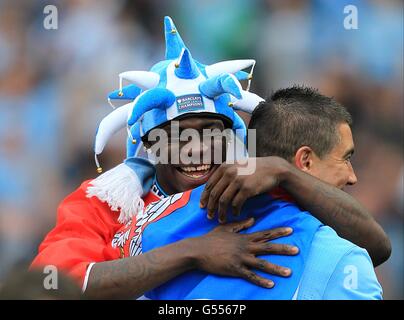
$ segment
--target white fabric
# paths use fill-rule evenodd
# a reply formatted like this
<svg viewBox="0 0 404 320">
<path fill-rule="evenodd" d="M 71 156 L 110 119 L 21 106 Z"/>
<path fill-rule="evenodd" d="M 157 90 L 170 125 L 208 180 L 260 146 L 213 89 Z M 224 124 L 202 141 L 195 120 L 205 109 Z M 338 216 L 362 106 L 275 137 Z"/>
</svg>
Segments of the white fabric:
<svg viewBox="0 0 404 320">
<path fill-rule="evenodd" d="M 127 80 L 134 84 L 142 89 L 147 90 L 155 87 L 158 85 L 160 78 L 159 74 L 155 73 L 156 72 L 144 71 L 127 71 L 120 74 L 119 75 L 120 78 Z"/>
<path fill-rule="evenodd" d="M 96 154 L 101 154 L 107 142 L 111 136 L 126 126 L 128 114 L 132 107 L 132 103 L 128 103 L 116 109 L 105 117 L 101 122 L 98 129 L 95 141 L 94 150 Z"/>
<path fill-rule="evenodd" d="M 111 210 L 116 211 L 120 210 L 120 214 L 118 220 L 121 223 L 125 223 L 138 214 L 140 214 L 143 210 L 144 203 L 141 197 L 143 193 L 142 185 L 134 171 L 125 164 L 123 163 L 119 165 L 99 176 L 91 182 L 91 184 L 87 189 L 87 197 L 96 197 L 103 202 L 107 202 L 111 209 Z"/>
<path fill-rule="evenodd" d="M 175 67 L 175 62 L 172 62 L 167 68 L 167 89 L 172 91 L 176 97 L 189 94 L 199 94 L 199 84 L 207 79 L 201 74 L 195 79 L 181 79 L 176 76 L 174 71 Z M 216 113 L 216 112 L 213 100 L 203 97 L 205 109 L 192 111 L 197 113 L 200 112 L 207 112 Z M 175 118 L 179 115 L 177 109 L 176 102 L 171 106 L 167 109 L 167 120 L 171 120 Z"/>
<path fill-rule="evenodd" d="M 255 60 L 251 59 L 244 59 L 240 60 L 236 60 L 224 61 L 220 62 L 207 66 L 206 65 L 205 71 L 209 78 L 224 73 L 235 73 L 251 66 L 255 64 Z"/>
<path fill-rule="evenodd" d="M 256 94 L 243 90 L 241 92 L 242 96 L 242 100 L 236 100 L 238 99 L 232 97 L 232 101 L 234 105 L 234 109 L 243 111 L 248 113 L 251 114 L 260 102 L 264 101 L 264 99 Z"/>
</svg>

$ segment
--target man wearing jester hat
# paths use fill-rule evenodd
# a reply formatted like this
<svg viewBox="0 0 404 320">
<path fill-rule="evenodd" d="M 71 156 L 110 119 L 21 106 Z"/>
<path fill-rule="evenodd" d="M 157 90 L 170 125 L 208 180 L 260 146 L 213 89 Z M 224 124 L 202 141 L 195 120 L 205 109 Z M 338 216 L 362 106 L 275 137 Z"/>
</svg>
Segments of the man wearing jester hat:
<svg viewBox="0 0 404 320">
<path fill-rule="evenodd" d="M 145 206 L 170 195 L 203 185 L 220 166 L 212 157 L 202 157 L 210 150 L 210 155 L 221 154 L 225 148 L 223 138 L 192 141 L 187 145 L 174 137 L 189 128 L 203 134 L 204 129 L 214 129 L 218 132 L 231 132 L 233 145 L 245 144 L 246 128 L 236 109 L 251 113 L 263 98 L 241 88 L 239 80 L 251 80 L 251 75 L 242 70 L 255 64 L 255 60 L 240 60 L 220 62 L 212 65 L 204 65 L 193 59 L 170 18 L 165 18 L 166 59 L 153 66 L 150 71 L 131 71 L 120 74 L 120 88 L 109 95 L 109 99 L 129 100 L 130 102 L 116 109 L 100 122 L 96 135 L 95 144 L 96 164 L 101 172 L 97 156 L 101 153 L 110 136 L 122 128 L 128 127 L 127 159 L 121 164 L 90 181 L 86 181 L 59 205 L 57 225 L 46 237 L 40 246 L 38 254 L 32 264 L 32 268 L 51 264 L 55 265 L 78 280 L 84 291 L 93 296 L 102 297 L 135 297 L 201 264 L 195 262 L 203 258 L 207 267 L 205 271 L 244 278 L 260 286 L 271 287 L 265 279 L 259 277 L 250 270 L 254 264 L 240 268 L 240 261 L 247 256 L 256 255 L 249 248 L 254 239 L 247 240 L 236 232 L 252 226 L 252 221 L 247 220 L 217 227 L 214 232 L 190 239 L 186 239 L 151 251 L 144 254 L 131 256 L 129 251 L 138 249 L 127 242 L 149 221 L 143 215 Z M 341 208 L 345 208 L 354 200 L 338 196 L 332 187 L 317 181 L 316 186 L 320 185 L 327 189 L 329 195 L 321 194 L 299 198 L 299 205 L 313 208 L 311 213 L 320 220 L 326 220 L 335 230 L 343 230 L 346 237 L 354 242 L 361 238 L 361 245 L 368 249 L 377 265 L 385 258 L 387 248 L 374 245 L 386 236 L 373 219 L 363 219 L 369 215 L 359 206 L 351 206 L 350 214 L 358 218 L 354 227 L 345 215 L 330 220 Z M 263 243 L 258 253 L 292 255 L 298 253 L 295 247 L 283 245 L 265 245 L 269 240 L 290 234 L 291 230 L 286 228 L 256 232 L 255 236 Z M 313 180 L 303 176 L 290 183 L 287 192 L 313 195 Z M 263 173 L 262 178 L 276 181 L 277 165 L 269 156 L 264 165 L 259 167 L 263 162 L 257 162 L 257 170 Z M 164 149 L 154 134 L 155 129 L 168 134 L 161 140 L 165 139 L 169 163 L 163 163 L 157 159 Z M 291 271 L 275 265 L 265 271 L 286 277 Z M 191 153 L 204 161 L 183 164 L 181 155 Z M 331 212 L 321 212 L 321 204 L 327 201 L 333 204 Z M 218 245 L 225 249 L 226 254 L 217 257 L 215 249 Z M 171 150 L 178 150 L 179 161 L 173 161 Z M 215 207 L 216 197 L 209 207 L 210 215 Z M 131 85 L 123 87 L 123 79 L 130 81 Z M 277 186 L 275 184 L 260 192 L 266 192 Z M 250 190 L 250 194 L 257 194 L 257 190 Z M 364 235 L 362 230 L 373 230 Z M 160 145 L 158 152 L 153 148 Z M 271 171 L 264 170 L 272 165 Z"/>
</svg>

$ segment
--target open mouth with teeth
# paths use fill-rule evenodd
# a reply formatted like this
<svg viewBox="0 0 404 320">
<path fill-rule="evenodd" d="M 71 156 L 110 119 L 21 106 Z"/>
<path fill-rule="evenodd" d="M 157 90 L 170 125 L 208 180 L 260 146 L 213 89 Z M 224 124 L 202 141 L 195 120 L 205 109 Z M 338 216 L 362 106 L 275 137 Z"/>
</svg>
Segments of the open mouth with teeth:
<svg viewBox="0 0 404 320">
<path fill-rule="evenodd" d="M 177 167 L 177 170 L 182 174 L 187 177 L 194 179 L 199 179 L 204 177 L 208 175 L 211 171 L 213 167 L 211 164 L 205 164 L 203 165 L 185 166 Z"/>
</svg>

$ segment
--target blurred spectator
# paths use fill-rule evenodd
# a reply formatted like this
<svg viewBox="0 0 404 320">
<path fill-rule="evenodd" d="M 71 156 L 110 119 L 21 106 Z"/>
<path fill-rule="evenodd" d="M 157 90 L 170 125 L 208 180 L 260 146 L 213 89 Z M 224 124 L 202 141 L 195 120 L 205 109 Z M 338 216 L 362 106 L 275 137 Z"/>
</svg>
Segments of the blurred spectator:
<svg viewBox="0 0 404 320">
<path fill-rule="evenodd" d="M 40 270 L 27 271 L 27 266 L 20 266 L 8 274 L 5 282 L 0 287 L 0 300 L 78 300 L 82 298 L 81 291 L 80 289 L 74 281 L 62 273 L 57 271 L 52 279 L 47 280 L 46 278 L 52 276 L 49 272 L 44 272 Z M 46 289 L 46 285 L 50 286 Z"/>
</svg>

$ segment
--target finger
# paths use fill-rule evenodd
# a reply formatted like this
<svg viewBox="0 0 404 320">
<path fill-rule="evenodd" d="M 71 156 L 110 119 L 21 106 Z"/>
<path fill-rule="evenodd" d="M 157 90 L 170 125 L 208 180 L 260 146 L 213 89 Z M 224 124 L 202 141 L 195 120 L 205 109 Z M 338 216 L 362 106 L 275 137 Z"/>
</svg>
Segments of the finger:
<svg viewBox="0 0 404 320">
<path fill-rule="evenodd" d="M 246 188 L 240 188 L 237 193 L 234 197 L 232 203 L 232 210 L 234 215 L 239 216 L 241 212 L 241 209 L 243 205 L 247 199 L 250 195 L 249 190 Z"/>
<path fill-rule="evenodd" d="M 276 255 L 296 255 L 299 251 L 298 247 L 284 244 L 266 243 L 255 243 L 249 247 L 251 253 L 255 255 L 273 254 Z"/>
<path fill-rule="evenodd" d="M 223 228 L 227 231 L 236 233 L 244 229 L 246 229 L 252 226 L 255 222 L 254 218 L 251 217 L 251 218 L 241 221 L 229 223 L 218 227 Z"/>
<path fill-rule="evenodd" d="M 274 283 L 272 280 L 266 279 L 258 275 L 252 271 L 245 268 L 241 268 L 243 269 L 240 269 L 240 276 L 250 282 L 262 287 L 267 288 L 273 288 L 275 284 Z"/>
<path fill-rule="evenodd" d="M 225 190 L 218 200 L 218 210 L 219 222 L 222 223 L 226 222 L 226 215 L 229 204 L 234 197 L 238 189 L 238 185 L 234 183 L 231 183 Z"/>
<path fill-rule="evenodd" d="M 251 240 L 255 242 L 265 242 L 269 240 L 273 240 L 278 238 L 283 237 L 290 235 L 293 231 L 293 229 L 289 227 L 280 227 L 278 228 L 261 231 L 256 232 L 249 234 L 250 241 Z"/>
<path fill-rule="evenodd" d="M 251 257 L 246 259 L 244 263 L 248 266 L 255 269 L 260 270 L 269 274 L 285 277 L 289 277 L 292 273 L 291 269 L 276 265 L 265 260 L 256 258 L 255 257 Z"/>
<path fill-rule="evenodd" d="M 218 207 L 218 202 L 220 197 L 231 182 L 230 178 L 226 178 L 226 174 L 224 174 L 220 180 L 213 188 L 210 193 L 207 206 L 208 218 L 213 218 L 216 211 Z"/>
<path fill-rule="evenodd" d="M 207 205 L 210 194 L 210 193 L 213 188 L 221 178 L 223 174 L 224 169 L 224 165 L 222 163 L 215 171 L 211 176 L 206 184 L 203 192 L 202 193 L 200 200 L 200 207 L 203 208 Z"/>
</svg>

